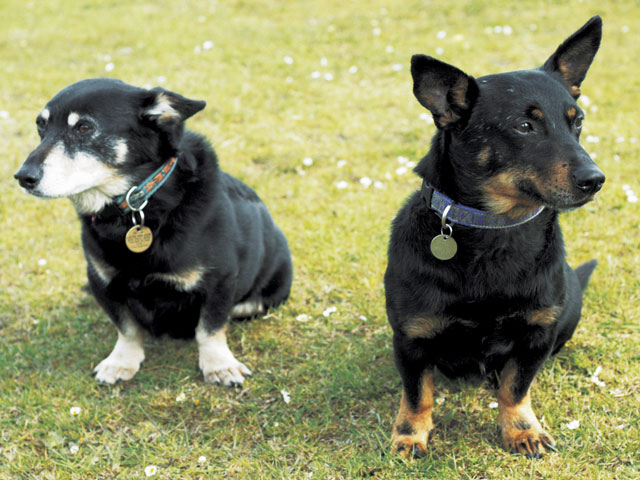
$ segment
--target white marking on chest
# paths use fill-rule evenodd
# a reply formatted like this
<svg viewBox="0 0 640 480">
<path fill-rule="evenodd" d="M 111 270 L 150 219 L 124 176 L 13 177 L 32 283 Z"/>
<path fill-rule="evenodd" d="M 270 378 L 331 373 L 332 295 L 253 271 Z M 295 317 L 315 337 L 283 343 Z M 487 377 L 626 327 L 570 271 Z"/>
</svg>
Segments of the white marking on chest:
<svg viewBox="0 0 640 480">
<path fill-rule="evenodd" d="M 159 280 L 174 285 L 176 289 L 187 292 L 194 289 L 203 277 L 204 272 L 204 268 L 200 266 L 178 273 L 153 273 L 149 275 L 149 278 L 153 280 Z"/>
<path fill-rule="evenodd" d="M 88 264 L 105 285 L 108 285 L 115 276 L 117 271 L 114 267 L 99 259 L 93 256 L 86 252 L 86 257 Z"/>
<path fill-rule="evenodd" d="M 70 127 L 73 127 L 78 121 L 80 117 L 79 114 L 75 113 L 76 112 L 71 112 L 68 117 L 67 122 Z"/>
</svg>

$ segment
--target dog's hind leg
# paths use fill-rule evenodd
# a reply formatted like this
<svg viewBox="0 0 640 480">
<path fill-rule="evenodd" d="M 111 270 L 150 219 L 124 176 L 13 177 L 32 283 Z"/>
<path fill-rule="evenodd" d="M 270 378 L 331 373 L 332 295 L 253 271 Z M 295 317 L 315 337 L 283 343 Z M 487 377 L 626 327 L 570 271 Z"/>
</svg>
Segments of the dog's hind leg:
<svg viewBox="0 0 640 480">
<path fill-rule="evenodd" d="M 138 372 L 140 365 L 145 357 L 143 347 L 143 335 L 142 330 L 138 325 L 131 317 L 129 312 L 124 309 L 124 313 L 120 315 L 120 320 L 117 325 L 118 331 L 118 338 L 114 348 L 110 355 L 97 365 L 94 370 L 94 374 L 96 378 L 100 383 L 113 384 L 120 380 L 126 381 L 131 379 Z"/>
<path fill-rule="evenodd" d="M 581 316 L 582 304 L 582 296 L 591 275 L 597 264 L 597 260 L 592 260 L 581 265 L 573 271 L 566 262 L 564 266 L 565 284 L 565 292 L 564 310 L 558 320 L 558 330 L 552 354 L 556 354 L 572 336 L 576 328 Z"/>
</svg>

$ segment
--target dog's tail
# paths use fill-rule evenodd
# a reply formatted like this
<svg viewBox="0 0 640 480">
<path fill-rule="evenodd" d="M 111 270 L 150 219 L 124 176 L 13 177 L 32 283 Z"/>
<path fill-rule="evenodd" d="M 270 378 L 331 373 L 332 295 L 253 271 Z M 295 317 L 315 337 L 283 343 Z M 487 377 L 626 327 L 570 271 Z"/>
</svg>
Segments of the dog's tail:
<svg viewBox="0 0 640 480">
<path fill-rule="evenodd" d="M 579 282 L 583 291 L 585 290 L 589 281 L 591 275 L 598 263 L 596 259 L 593 259 L 587 262 L 586 262 L 575 269 Z"/>
</svg>

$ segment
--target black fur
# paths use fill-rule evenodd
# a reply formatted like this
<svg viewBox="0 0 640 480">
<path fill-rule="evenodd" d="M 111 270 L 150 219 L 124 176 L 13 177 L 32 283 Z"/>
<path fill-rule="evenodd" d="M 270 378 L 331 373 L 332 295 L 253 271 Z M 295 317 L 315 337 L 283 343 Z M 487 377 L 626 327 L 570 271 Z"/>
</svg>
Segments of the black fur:
<svg viewBox="0 0 640 480">
<path fill-rule="evenodd" d="M 517 402 L 525 395 L 539 367 L 571 337 L 580 317 L 583 290 L 597 262 L 588 262 L 575 271 L 568 267 L 557 212 L 575 208 L 591 200 L 604 181 L 604 176 L 578 143 L 582 115 L 574 100 L 600 42 L 601 20 L 596 16 L 565 42 L 541 69 L 491 75 L 475 79 L 454 67 L 422 54 L 412 58 L 413 89 L 420 103 L 432 112 L 437 128 L 429 152 L 414 170 L 421 178 L 459 204 L 494 213 L 515 216 L 544 206 L 542 213 L 527 223 L 513 228 L 490 230 L 453 225 L 453 235 L 459 251 L 450 261 L 437 260 L 428 248 L 432 239 L 441 232 L 441 218 L 426 204 L 419 190 L 412 195 L 393 220 L 385 281 L 387 314 L 394 333 L 393 341 L 396 364 L 403 381 L 405 395 L 411 407 L 417 409 L 420 401 L 420 380 L 425 371 L 436 368 L 449 377 L 476 377 L 500 372 L 511 359 L 518 367 L 512 390 Z M 438 318 L 441 325 L 421 337 L 408 327 L 418 318 Z M 552 308 L 558 309 L 554 321 L 536 322 L 534 314 Z"/>
</svg>

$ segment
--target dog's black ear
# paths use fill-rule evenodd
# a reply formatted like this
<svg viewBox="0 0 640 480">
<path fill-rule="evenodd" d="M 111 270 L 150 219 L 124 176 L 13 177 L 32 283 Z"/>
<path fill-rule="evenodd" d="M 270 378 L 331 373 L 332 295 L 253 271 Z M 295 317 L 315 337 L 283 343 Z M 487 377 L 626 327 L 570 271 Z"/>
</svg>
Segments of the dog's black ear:
<svg viewBox="0 0 640 480">
<path fill-rule="evenodd" d="M 560 74 L 570 94 L 576 99 L 580 96 L 580 87 L 600 45 L 602 34 L 602 19 L 597 15 L 589 20 L 584 26 L 564 41 L 542 67 L 543 71 Z"/>
<path fill-rule="evenodd" d="M 432 113 L 436 126 L 442 129 L 450 127 L 462 119 L 466 120 L 478 95 L 478 87 L 473 77 L 469 76 L 457 68 L 426 55 L 413 55 L 411 62 L 411 71 L 414 83 L 413 90 L 414 94 L 420 103 Z"/>
<path fill-rule="evenodd" d="M 182 122 L 201 110 L 206 106 L 206 102 L 197 100 L 192 100 L 170 91 L 159 87 L 146 91 L 143 97 L 141 116 L 145 119 L 155 121 L 158 125 L 167 124 L 174 124 Z"/>
</svg>

